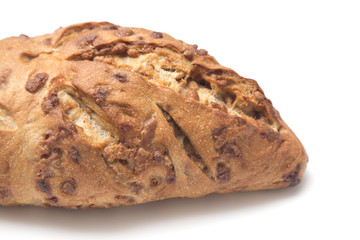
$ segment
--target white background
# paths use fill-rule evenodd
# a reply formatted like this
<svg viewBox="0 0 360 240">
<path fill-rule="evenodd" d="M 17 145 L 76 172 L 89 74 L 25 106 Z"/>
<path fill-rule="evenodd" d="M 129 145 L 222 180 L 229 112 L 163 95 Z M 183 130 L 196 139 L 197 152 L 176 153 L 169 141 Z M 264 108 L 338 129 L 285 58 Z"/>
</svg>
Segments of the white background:
<svg viewBox="0 0 360 240">
<path fill-rule="evenodd" d="M 0 208 L 0 239 L 88 239 L 295 239 L 360 239 L 359 227 L 360 205 L 359 191 L 360 185 L 359 92 L 360 70 L 360 1 L 183 1 L 104 1 L 1 1 L 0 38 L 22 34 L 33 36 L 51 32 L 61 26 L 88 21 L 109 21 L 122 26 L 141 27 L 168 33 L 174 37 L 206 49 L 222 64 L 233 69 L 243 76 L 256 79 L 282 116 L 304 144 L 310 159 L 303 182 L 296 187 L 282 190 L 213 195 L 197 199 L 175 199 L 129 207 L 80 211 L 57 209 L 46 209 L 31 207 Z"/>
</svg>

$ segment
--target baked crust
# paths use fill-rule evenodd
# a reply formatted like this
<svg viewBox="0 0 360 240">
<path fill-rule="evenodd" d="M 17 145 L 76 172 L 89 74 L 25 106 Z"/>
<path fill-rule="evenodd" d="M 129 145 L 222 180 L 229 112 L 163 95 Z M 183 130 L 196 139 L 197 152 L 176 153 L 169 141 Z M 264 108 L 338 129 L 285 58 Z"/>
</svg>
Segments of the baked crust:
<svg viewBox="0 0 360 240">
<path fill-rule="evenodd" d="M 0 40 L 0 204 L 5 206 L 16 205 L 30 205 L 75 208 L 109 207 L 135 204 L 175 197 L 198 197 L 206 194 L 281 188 L 298 184 L 304 172 L 308 159 L 302 144 L 281 118 L 256 82 L 240 76 L 232 70 L 222 66 L 204 50 L 175 39 L 166 34 L 137 28 L 125 28 L 105 22 L 90 22 L 59 29 L 52 34 L 31 38 L 24 35 Z"/>
</svg>

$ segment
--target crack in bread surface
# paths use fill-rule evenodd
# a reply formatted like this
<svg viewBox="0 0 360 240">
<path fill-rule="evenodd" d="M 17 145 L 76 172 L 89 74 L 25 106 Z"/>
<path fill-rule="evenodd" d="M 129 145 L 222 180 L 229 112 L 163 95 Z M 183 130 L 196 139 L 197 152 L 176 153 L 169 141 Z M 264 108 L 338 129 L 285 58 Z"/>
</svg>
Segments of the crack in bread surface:
<svg viewBox="0 0 360 240">
<path fill-rule="evenodd" d="M 269 117 L 267 111 L 264 106 L 259 105 L 254 102 L 242 105 L 238 94 L 232 92 L 228 87 L 221 87 L 195 76 L 190 76 L 193 67 L 190 62 L 185 61 L 170 50 L 165 50 L 171 57 L 169 58 L 165 56 L 154 53 L 150 53 L 142 54 L 135 58 L 134 57 L 119 55 L 114 55 L 114 65 L 118 67 L 133 71 L 141 74 L 146 77 L 148 81 L 158 86 L 169 88 L 180 94 L 185 95 L 189 92 L 189 82 L 194 81 L 197 85 L 196 93 L 198 97 L 198 101 L 203 104 L 210 106 L 215 103 L 227 111 L 229 114 L 239 116 L 246 119 L 259 120 L 263 119 L 264 123 L 275 131 L 279 130 L 275 123 Z"/>
<path fill-rule="evenodd" d="M 62 108 L 64 112 L 76 125 L 82 129 L 87 136 L 91 137 L 91 140 L 95 143 L 102 144 L 100 143 L 114 142 L 115 138 L 112 133 L 115 133 L 110 125 L 103 120 L 97 112 L 102 111 L 98 109 L 94 110 L 96 108 L 95 104 L 89 104 L 86 100 L 84 102 L 85 97 L 82 97 L 82 100 L 76 97 L 74 91 L 69 89 L 63 89 L 58 92 L 58 97 Z M 88 106 L 92 105 L 92 107 Z"/>
<path fill-rule="evenodd" d="M 116 66 L 122 68 L 131 70 L 146 76 L 148 81 L 158 86 L 170 88 L 176 92 L 185 95 L 189 89 L 188 90 L 187 84 L 190 79 L 189 73 L 192 67 L 189 61 L 185 68 L 176 64 L 177 61 L 172 62 L 172 66 L 167 65 L 169 60 L 164 56 L 160 56 L 154 53 L 149 53 L 147 54 L 143 54 L 136 58 L 134 58 L 127 56 L 115 56 L 114 58 Z M 202 84 L 198 84 L 198 89 L 197 93 L 199 97 L 199 102 L 206 105 L 209 105 L 213 102 L 225 106 L 225 103 L 219 93 L 221 90 L 214 86 L 209 86 Z M 240 116 L 241 115 L 236 107 L 236 101 L 234 101 L 231 106 L 226 106 L 229 113 Z M 196 82 L 197 79 L 191 79 Z"/>
<path fill-rule="evenodd" d="M 170 126 L 173 130 L 174 135 L 181 147 L 182 150 L 183 148 L 186 154 L 195 164 L 209 179 L 214 180 L 215 178 L 210 168 L 205 162 L 201 155 L 198 152 L 190 141 L 189 137 L 188 137 L 178 125 L 168 112 L 163 109 L 162 107 L 158 106 L 162 113 L 164 117 L 167 121 Z"/>
<path fill-rule="evenodd" d="M 115 65 L 118 67 L 131 70 L 146 76 L 148 81 L 156 85 L 169 88 L 179 93 L 181 92 L 182 88 L 181 83 L 180 85 L 179 80 L 186 77 L 186 73 L 175 66 L 170 66 L 164 67 L 167 61 L 166 57 L 160 56 L 154 53 L 146 53 L 148 54 L 143 54 L 136 58 L 125 56 L 114 56 Z M 185 67 L 190 70 L 191 66 L 190 65 Z"/>
</svg>

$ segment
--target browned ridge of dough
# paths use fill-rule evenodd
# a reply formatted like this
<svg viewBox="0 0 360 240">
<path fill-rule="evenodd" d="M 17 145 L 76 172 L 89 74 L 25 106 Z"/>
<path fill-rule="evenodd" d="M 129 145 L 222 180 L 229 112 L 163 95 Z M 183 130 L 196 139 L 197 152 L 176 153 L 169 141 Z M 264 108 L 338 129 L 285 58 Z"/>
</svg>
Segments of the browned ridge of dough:
<svg viewBox="0 0 360 240">
<path fill-rule="evenodd" d="M 122 27 L 105 22 L 90 22 L 59 29 L 52 34 L 31 38 L 24 35 L 0 40 L 0 204 L 5 206 L 16 205 L 29 205 L 77 208 L 109 207 L 136 204 L 168 198 L 181 197 L 199 197 L 207 194 L 282 188 L 298 184 L 303 175 L 308 159 L 302 144 L 281 118 L 256 82 L 240 76 L 231 69 L 221 66 L 207 51 L 177 40 L 166 34 L 143 29 Z"/>
</svg>

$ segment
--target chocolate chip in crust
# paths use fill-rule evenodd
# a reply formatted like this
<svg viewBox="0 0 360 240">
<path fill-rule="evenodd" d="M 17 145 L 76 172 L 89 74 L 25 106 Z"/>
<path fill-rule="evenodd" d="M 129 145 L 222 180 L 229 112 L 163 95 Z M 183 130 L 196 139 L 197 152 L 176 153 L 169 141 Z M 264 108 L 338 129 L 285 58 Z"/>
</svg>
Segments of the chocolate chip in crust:
<svg viewBox="0 0 360 240">
<path fill-rule="evenodd" d="M 170 166 L 167 172 L 166 177 L 166 182 L 170 184 L 174 184 L 176 180 L 176 175 L 174 167 L 174 165 L 170 165 Z"/>
<path fill-rule="evenodd" d="M 84 48 L 90 45 L 94 45 L 93 44 L 97 37 L 97 35 L 90 35 L 82 38 L 80 38 L 78 43 L 81 48 Z"/>
<path fill-rule="evenodd" d="M 112 48 L 111 52 L 115 54 L 125 53 L 126 52 L 128 48 L 126 44 L 122 43 L 118 43 Z"/>
<path fill-rule="evenodd" d="M 48 79 L 49 75 L 46 73 L 37 73 L 37 74 L 30 76 L 26 84 L 25 88 L 28 92 L 33 93 L 34 93 L 41 89 L 45 84 Z"/>
<path fill-rule="evenodd" d="M 158 163 L 163 163 L 165 159 L 163 155 L 162 155 L 160 151 L 155 151 L 153 154 L 153 159 Z"/>
<path fill-rule="evenodd" d="M 263 94 L 259 91 L 255 91 L 254 94 L 255 99 L 260 102 L 264 100 L 265 98 Z"/>
<path fill-rule="evenodd" d="M 27 53 L 25 52 L 21 54 L 20 57 L 23 61 L 27 63 L 31 61 L 39 56 L 38 54 L 31 53 Z"/>
<path fill-rule="evenodd" d="M 226 126 L 222 126 L 218 128 L 217 128 L 212 131 L 212 137 L 214 141 L 214 146 L 216 150 L 218 150 L 225 144 L 227 131 L 228 128 Z"/>
<path fill-rule="evenodd" d="M 150 184 L 149 182 L 150 187 L 156 187 L 160 185 L 162 181 L 162 178 L 159 176 L 152 176 L 152 178 L 151 176 L 149 180 Z"/>
<path fill-rule="evenodd" d="M 121 29 L 116 32 L 116 36 L 120 37 L 124 37 L 131 36 L 134 34 L 134 31 L 129 28 L 123 28 Z"/>
<path fill-rule="evenodd" d="M 293 186 L 297 185 L 300 181 L 300 176 L 299 178 L 301 168 L 301 164 L 299 162 L 294 169 L 290 172 L 284 175 L 283 176 L 284 181 L 289 182 L 289 186 Z"/>
<path fill-rule="evenodd" d="M 55 196 L 48 198 L 45 199 L 51 203 L 50 205 L 51 207 L 51 204 L 54 204 L 58 203 L 58 198 Z"/>
<path fill-rule="evenodd" d="M 205 49 L 201 49 L 197 51 L 198 55 L 203 56 L 209 55 L 208 54 L 208 53 Z"/>
<path fill-rule="evenodd" d="M 139 54 L 138 50 L 134 49 L 129 49 L 127 52 L 127 53 L 129 56 L 130 57 L 135 58 L 139 56 Z"/>
<path fill-rule="evenodd" d="M 129 184 L 130 188 L 130 191 L 135 194 L 137 195 L 141 192 L 144 187 L 145 186 L 141 183 L 135 182 L 133 182 Z"/>
<path fill-rule="evenodd" d="M 114 78 L 118 81 L 122 83 L 124 83 L 128 82 L 127 75 L 128 74 L 122 73 L 118 73 L 114 75 L 113 74 L 113 78 Z"/>
<path fill-rule="evenodd" d="M 20 34 L 19 37 L 19 38 L 28 39 L 30 37 L 24 34 Z"/>
<path fill-rule="evenodd" d="M 115 195 L 114 199 L 115 198 L 117 200 L 121 200 L 123 202 L 130 203 L 134 203 L 135 201 L 134 197 L 123 195 Z"/>
<path fill-rule="evenodd" d="M 47 195 L 51 195 L 51 189 L 49 184 L 46 179 L 40 179 L 42 180 L 37 180 L 36 183 L 37 186 L 40 191 L 46 193 Z"/>
<path fill-rule="evenodd" d="M 0 186 L 0 199 L 4 199 L 8 198 L 11 194 L 9 189 L 6 187 Z"/>
<path fill-rule="evenodd" d="M 51 92 L 48 97 L 44 98 L 43 102 L 41 103 L 41 107 L 43 111 L 47 114 L 48 113 L 59 103 L 59 99 L 56 92 Z"/>
<path fill-rule="evenodd" d="M 221 162 L 216 165 L 216 178 L 221 182 L 228 182 L 230 179 L 230 168 L 226 166 L 226 164 L 222 162 Z"/>
<path fill-rule="evenodd" d="M 219 152 L 222 158 L 225 159 L 237 158 L 240 159 L 242 158 L 242 152 L 240 148 L 234 143 L 233 143 L 228 142 L 221 146 L 221 147 L 219 150 Z"/>
<path fill-rule="evenodd" d="M 60 188 L 62 189 L 60 190 L 66 194 L 70 195 L 74 194 L 77 189 L 77 183 L 75 179 L 74 178 L 70 178 L 68 179 L 62 183 Z"/>
<path fill-rule="evenodd" d="M 154 32 L 156 31 L 152 32 L 150 36 L 153 38 L 154 38 L 158 39 L 163 38 L 163 34 L 160 32 Z"/>
<path fill-rule="evenodd" d="M 118 30 L 118 27 L 114 25 L 113 25 L 109 27 L 108 26 L 107 30 Z"/>
<path fill-rule="evenodd" d="M 68 121 L 65 122 L 65 127 L 72 132 L 77 133 L 77 131 L 76 127 L 72 122 Z"/>
<path fill-rule="evenodd" d="M 106 90 L 100 89 L 96 89 L 93 95 L 96 103 L 101 106 L 102 105 L 105 103 L 108 93 Z"/>
<path fill-rule="evenodd" d="M 79 164 L 81 159 L 81 155 L 78 149 L 74 146 L 72 146 L 68 152 L 68 156 L 70 160 L 76 164 Z"/>
<path fill-rule="evenodd" d="M 184 54 L 185 58 L 190 61 L 193 60 L 194 55 L 192 51 L 190 50 L 185 50 L 183 54 Z"/>
</svg>

